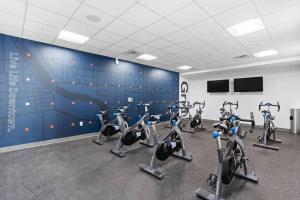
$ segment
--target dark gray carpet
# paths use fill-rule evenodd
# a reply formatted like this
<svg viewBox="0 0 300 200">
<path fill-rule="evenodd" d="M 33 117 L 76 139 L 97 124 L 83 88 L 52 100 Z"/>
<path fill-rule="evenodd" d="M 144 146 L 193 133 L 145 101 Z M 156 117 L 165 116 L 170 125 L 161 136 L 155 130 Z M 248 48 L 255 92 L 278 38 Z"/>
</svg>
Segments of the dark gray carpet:
<svg viewBox="0 0 300 200">
<path fill-rule="evenodd" d="M 90 199 L 107 200 L 196 200 L 195 192 L 198 187 L 209 189 L 206 180 L 209 174 L 217 171 L 217 157 L 215 140 L 211 138 L 210 130 L 191 136 L 185 132 L 184 136 L 188 150 L 193 156 L 193 162 L 182 161 L 172 157 L 163 163 L 159 163 L 167 173 L 165 179 L 160 181 L 140 171 L 137 165 L 149 162 L 153 150 L 139 145 L 132 151 L 128 152 L 125 158 L 119 158 L 108 152 L 114 146 L 114 142 L 109 142 L 102 146 L 98 146 L 91 142 L 92 138 L 85 139 L 7 153 L 0 155 L 0 200 L 50 200 L 54 199 L 65 200 L 86 200 Z M 248 135 L 245 140 L 249 161 L 249 169 L 254 171 L 260 179 L 258 185 L 237 178 L 229 185 L 224 187 L 226 199 L 261 200 L 295 200 L 300 198 L 300 136 L 282 132 L 277 135 L 283 140 L 283 144 L 279 144 L 280 148 L 279 152 L 257 148 L 252 146 L 261 130 L 257 129 L 254 133 Z M 162 136 L 168 129 L 160 128 L 159 132 Z M 211 130 L 210 124 L 205 125 Z"/>
</svg>

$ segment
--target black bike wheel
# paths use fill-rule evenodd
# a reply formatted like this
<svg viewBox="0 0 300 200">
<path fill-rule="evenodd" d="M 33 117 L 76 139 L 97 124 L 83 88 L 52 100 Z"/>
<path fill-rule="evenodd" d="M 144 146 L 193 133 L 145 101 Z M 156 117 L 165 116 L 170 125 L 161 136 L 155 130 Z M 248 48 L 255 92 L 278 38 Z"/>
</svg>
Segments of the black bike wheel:
<svg viewBox="0 0 300 200">
<path fill-rule="evenodd" d="M 227 185 L 228 184 L 230 183 L 233 178 L 235 170 L 234 157 L 232 156 L 226 156 L 223 162 L 223 166 L 222 179 L 222 183 Z"/>
</svg>

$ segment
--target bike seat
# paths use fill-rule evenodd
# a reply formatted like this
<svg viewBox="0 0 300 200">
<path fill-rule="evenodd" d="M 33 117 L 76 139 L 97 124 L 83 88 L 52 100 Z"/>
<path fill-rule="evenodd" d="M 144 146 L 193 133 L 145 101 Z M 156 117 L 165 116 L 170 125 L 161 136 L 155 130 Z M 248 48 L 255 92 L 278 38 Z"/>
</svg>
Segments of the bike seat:
<svg viewBox="0 0 300 200">
<path fill-rule="evenodd" d="M 159 115 L 151 115 L 150 118 L 156 121 L 159 121 L 161 116 Z"/>
<path fill-rule="evenodd" d="M 226 124 L 222 123 L 217 122 L 219 123 L 214 123 L 213 126 L 214 128 L 218 128 L 224 130 L 226 130 L 228 128 Z"/>
<path fill-rule="evenodd" d="M 103 115 L 107 113 L 108 111 L 109 110 L 106 110 L 102 111 L 98 111 L 100 112 L 98 113 Z"/>
</svg>

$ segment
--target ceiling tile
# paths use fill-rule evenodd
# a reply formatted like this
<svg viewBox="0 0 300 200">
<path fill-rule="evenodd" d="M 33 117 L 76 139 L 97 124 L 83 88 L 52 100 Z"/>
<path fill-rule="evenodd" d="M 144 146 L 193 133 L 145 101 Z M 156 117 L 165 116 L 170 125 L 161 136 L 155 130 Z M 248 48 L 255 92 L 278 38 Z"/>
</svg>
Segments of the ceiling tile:
<svg viewBox="0 0 300 200">
<path fill-rule="evenodd" d="M 264 40 L 266 41 L 262 41 L 254 43 L 247 43 L 243 45 L 247 48 L 248 51 L 255 53 L 253 52 L 258 52 L 266 50 L 275 49 L 275 48 L 271 40 L 269 39 Z"/>
<path fill-rule="evenodd" d="M 139 29 L 136 27 L 125 22 L 118 20 L 114 20 L 110 25 L 105 28 L 105 30 L 116 34 L 121 36 L 126 37 L 134 33 Z"/>
<path fill-rule="evenodd" d="M 264 29 L 264 30 L 257 31 L 253 33 L 244 35 L 242 36 L 236 37 L 236 40 L 242 43 L 247 43 L 251 42 L 255 43 L 255 42 L 267 39 L 269 39 L 269 35 L 267 31 L 267 30 Z"/>
<path fill-rule="evenodd" d="M 167 53 L 169 52 L 167 52 L 160 50 L 155 50 L 157 51 L 153 51 L 152 50 L 151 55 L 153 55 L 160 58 L 160 59 L 169 54 Z"/>
<path fill-rule="evenodd" d="M 124 38 L 120 36 L 110 32 L 102 30 L 101 32 L 97 33 L 94 37 L 95 39 L 111 43 L 116 43 L 116 42 L 121 40 L 122 39 Z"/>
<path fill-rule="evenodd" d="M 95 0 L 85 0 L 84 3 L 93 7 L 97 9 L 105 12 L 110 14 L 114 16 L 118 16 L 123 12 L 136 3 L 134 0 Z"/>
<path fill-rule="evenodd" d="M 189 26 L 209 17 L 200 7 L 195 4 L 190 4 L 172 14 L 167 17 L 168 19 L 178 26 L 183 27 Z"/>
<path fill-rule="evenodd" d="M 263 16 L 264 21 L 267 27 L 283 24 L 293 21 L 300 21 L 300 6 L 298 7 L 292 7 L 285 9 L 280 10 L 276 12 Z"/>
<path fill-rule="evenodd" d="M 16 0 L 11 0 L 7 1 L 1 0 L 0 3 L 0 12 L 3 12 L 20 17 L 24 17 L 25 9 L 25 7 L 26 5 L 24 1 Z"/>
<path fill-rule="evenodd" d="M 186 30 L 193 35 L 197 37 L 213 32 L 220 31 L 224 30 L 223 29 L 223 28 L 217 24 L 214 20 L 210 19 L 206 19 L 208 20 L 205 20 L 193 25 L 186 28 L 184 29 Z"/>
<path fill-rule="evenodd" d="M 37 6 L 28 5 L 27 14 L 27 18 L 31 20 L 39 22 L 53 27 L 59 28 L 63 28 L 65 25 L 68 19 L 68 18 L 58 15 L 43 9 L 36 7 Z"/>
<path fill-rule="evenodd" d="M 114 46 L 111 46 L 107 48 L 103 49 L 106 50 L 107 50 L 115 53 L 113 54 L 116 55 L 122 54 L 129 50 L 131 50 L 127 48 L 122 46 L 116 45 L 112 45 Z"/>
<path fill-rule="evenodd" d="M 222 41 L 230 39 L 231 37 L 228 32 L 224 31 L 216 31 L 218 32 L 213 32 L 199 37 L 201 40 L 207 43 L 210 43 Z"/>
<path fill-rule="evenodd" d="M 85 45 L 80 46 L 77 50 L 86 52 L 90 53 L 97 54 L 98 51 L 99 53 L 99 49 L 95 47 L 89 46 L 85 44 Z"/>
<path fill-rule="evenodd" d="M 185 48 L 177 44 L 175 45 L 176 44 L 173 45 L 163 49 L 163 51 L 164 51 L 171 54 L 181 51 Z"/>
<path fill-rule="evenodd" d="M 46 43 L 52 43 L 52 41 L 56 38 L 54 37 L 48 36 L 44 34 L 40 34 L 26 30 L 24 30 L 23 37 L 30 40 Z"/>
<path fill-rule="evenodd" d="M 221 13 L 215 16 L 215 18 L 222 26 L 227 27 L 252 19 L 260 17 L 255 6 L 252 2 L 250 2 L 245 4 L 244 4 L 228 11 Z"/>
<path fill-rule="evenodd" d="M 133 49 L 139 46 L 141 46 L 141 43 L 135 41 L 130 39 L 125 39 L 120 41 L 119 40 L 118 45 L 125 47 L 129 49 Z"/>
<path fill-rule="evenodd" d="M 208 46 L 198 38 L 193 38 L 193 39 L 180 43 L 181 48 L 190 49 L 198 48 L 199 47 L 204 46 Z"/>
<path fill-rule="evenodd" d="M 71 20 L 66 26 L 64 29 L 65 30 L 76 33 L 83 35 L 88 36 L 90 37 L 96 33 L 99 29 L 93 26 L 74 20 Z"/>
<path fill-rule="evenodd" d="M 18 28 L 22 28 L 23 26 L 23 19 L 19 17 L 14 16 L 6 13 L 0 12 L 0 24 L 4 25 L 8 25 L 12 27 Z"/>
<path fill-rule="evenodd" d="M 69 17 L 72 15 L 79 5 L 80 4 L 78 1 L 74 0 L 50 0 L 46 1 L 40 0 L 29 0 L 29 3 L 48 10 L 58 14 L 63 15 Z"/>
<path fill-rule="evenodd" d="M 216 49 L 217 49 L 222 52 L 235 51 L 240 51 L 244 50 L 244 48 L 240 43 L 235 40 L 231 39 L 226 39 L 228 40 L 218 41 L 220 42 L 211 43 L 211 46 Z"/>
<path fill-rule="evenodd" d="M 83 44 L 90 47 L 98 48 L 100 50 L 108 47 L 112 45 L 113 44 L 108 42 L 102 41 L 101 41 L 94 39 L 89 39 L 88 41 Z"/>
<path fill-rule="evenodd" d="M 151 33 L 147 31 L 141 30 L 137 32 L 130 36 L 129 37 L 129 38 L 141 43 L 147 43 L 156 39 L 158 39 L 158 37 Z"/>
<path fill-rule="evenodd" d="M 13 36 L 20 37 L 21 35 L 22 28 L 15 27 L 8 25 L 0 23 L 0 33 Z"/>
<path fill-rule="evenodd" d="M 58 39 L 56 39 L 53 44 L 54 45 L 61 46 L 66 48 L 75 49 L 79 47 L 81 45 L 74 43 Z"/>
<path fill-rule="evenodd" d="M 135 48 L 136 51 L 143 53 L 148 53 L 156 50 L 156 49 L 148 45 L 145 45 Z"/>
<path fill-rule="evenodd" d="M 178 9 L 192 2 L 192 0 L 140 0 L 140 3 L 153 10 L 159 14 L 163 16 L 165 16 Z"/>
<path fill-rule="evenodd" d="M 169 40 L 162 39 L 158 39 L 153 41 L 149 43 L 148 44 L 148 45 L 157 49 L 162 49 L 170 46 L 174 44 L 168 41 Z"/>
<path fill-rule="evenodd" d="M 272 13 L 273 12 L 283 9 L 285 9 L 289 7 L 298 7 L 298 9 L 300 4 L 299 0 L 254 0 L 259 10 L 263 15 Z"/>
<path fill-rule="evenodd" d="M 53 38 L 57 36 L 60 30 L 43 24 L 29 20 L 26 20 L 24 28 L 24 30 L 36 33 L 40 35 L 48 36 L 49 37 L 53 37 Z"/>
<path fill-rule="evenodd" d="M 165 36 L 166 39 L 173 42 L 174 43 L 179 43 L 189 40 L 193 38 L 190 34 L 183 30 L 179 30 L 181 31 L 178 31 L 169 35 Z"/>
<path fill-rule="evenodd" d="M 145 28 L 148 31 L 156 35 L 161 36 L 161 37 L 177 31 L 179 30 L 179 28 L 168 21 L 164 19 L 161 20 Z"/>
<path fill-rule="evenodd" d="M 207 11 L 210 15 L 214 15 L 223 11 L 225 11 L 238 6 L 244 3 L 248 2 L 248 0 L 211 0 L 196 0 L 197 4 L 199 5 Z"/>
<path fill-rule="evenodd" d="M 107 14 L 89 6 L 83 5 L 80 6 L 80 7 L 73 16 L 74 17 L 72 18 L 77 20 L 91 25 L 100 28 L 104 27 L 106 25 L 114 19 L 113 17 Z M 100 21 L 98 22 L 93 22 L 88 20 L 87 17 L 89 15 L 94 15 L 100 18 Z"/>
<path fill-rule="evenodd" d="M 161 17 L 156 14 L 143 6 L 136 4 L 119 17 L 119 19 L 123 20 L 138 27 L 142 28 L 151 24 L 160 19 Z"/>
<path fill-rule="evenodd" d="M 270 27 L 269 30 L 275 43 L 275 44 L 280 43 L 294 41 L 298 41 L 300 37 L 300 22 L 298 21 L 296 22 L 292 22 Z"/>
<path fill-rule="evenodd" d="M 99 51 L 98 54 L 104 56 L 110 57 L 114 57 L 115 55 L 115 53 L 106 49 Z"/>
</svg>

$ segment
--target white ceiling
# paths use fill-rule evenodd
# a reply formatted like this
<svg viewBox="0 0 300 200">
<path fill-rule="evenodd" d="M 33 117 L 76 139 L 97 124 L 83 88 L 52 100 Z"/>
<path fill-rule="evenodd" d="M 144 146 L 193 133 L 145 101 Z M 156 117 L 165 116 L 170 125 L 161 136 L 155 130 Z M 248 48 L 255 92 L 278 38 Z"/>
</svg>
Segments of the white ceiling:
<svg viewBox="0 0 300 200">
<path fill-rule="evenodd" d="M 176 67 L 182 65 L 191 65 L 195 70 L 214 69 L 219 69 L 244 63 L 253 63 L 273 59 L 289 57 L 300 55 L 300 0 L 294 0 L 50 0 L 0 0 L 0 33 L 11 35 L 42 42 L 79 50 L 122 59 L 176 71 Z M 267 29 L 238 37 L 233 37 L 226 31 L 226 27 L 257 17 L 261 17 Z M 82 45 L 71 43 L 57 39 L 57 34 L 63 29 L 88 36 L 92 38 Z M 136 59 L 134 56 L 123 53 L 132 49 L 142 53 L 148 53 L 158 57 L 157 60 L 144 62 Z M 263 58 L 255 58 L 251 56 L 252 53 L 269 49 L 275 49 L 279 51 L 279 55 Z M 100 22 L 91 22 L 86 19 L 87 15 L 96 15 L 101 18 Z M 245 54 L 251 58 L 237 59 L 232 58 Z"/>
</svg>

